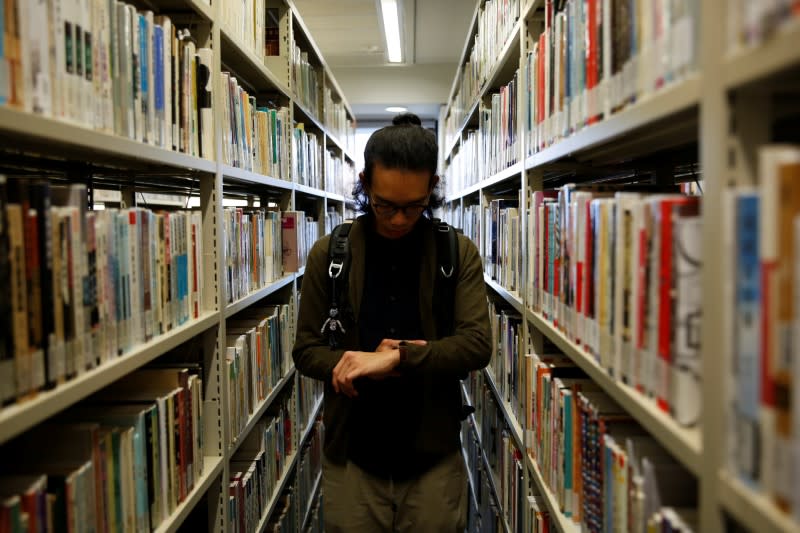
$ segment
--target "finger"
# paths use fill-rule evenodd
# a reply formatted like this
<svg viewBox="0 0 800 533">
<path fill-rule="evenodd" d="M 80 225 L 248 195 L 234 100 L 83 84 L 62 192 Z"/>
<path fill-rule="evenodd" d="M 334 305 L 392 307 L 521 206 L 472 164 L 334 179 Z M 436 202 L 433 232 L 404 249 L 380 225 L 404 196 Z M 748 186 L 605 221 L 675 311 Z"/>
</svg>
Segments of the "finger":
<svg viewBox="0 0 800 533">
<path fill-rule="evenodd" d="M 404 341 L 408 344 L 411 344 L 423 346 L 427 345 L 427 341 L 425 340 L 418 339 L 416 340 L 410 340 Z"/>
<path fill-rule="evenodd" d="M 344 394 L 351 398 L 358 396 L 358 394 L 355 388 L 352 383 L 344 382 L 343 382 L 342 386 L 342 390 Z"/>
</svg>

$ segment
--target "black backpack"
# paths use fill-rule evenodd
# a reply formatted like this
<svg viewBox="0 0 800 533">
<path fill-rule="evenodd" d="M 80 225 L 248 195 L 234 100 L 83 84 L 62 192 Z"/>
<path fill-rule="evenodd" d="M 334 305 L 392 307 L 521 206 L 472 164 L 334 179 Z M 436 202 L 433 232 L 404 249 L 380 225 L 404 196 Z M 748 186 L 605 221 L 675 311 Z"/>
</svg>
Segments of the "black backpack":
<svg viewBox="0 0 800 533">
<path fill-rule="evenodd" d="M 433 296 L 434 314 L 438 339 L 450 335 L 453 331 L 455 287 L 459 265 L 457 232 L 452 226 L 438 219 L 432 219 L 433 229 L 435 235 L 437 255 L 437 270 Z M 350 263 L 349 233 L 352 225 L 352 220 L 339 225 L 332 231 L 328 251 L 328 275 L 330 282 L 330 314 L 320 330 L 323 335 L 327 333 L 331 348 L 336 348 L 338 344 L 337 338 L 344 330 L 340 321 L 341 313 L 340 306 L 349 275 Z"/>
</svg>

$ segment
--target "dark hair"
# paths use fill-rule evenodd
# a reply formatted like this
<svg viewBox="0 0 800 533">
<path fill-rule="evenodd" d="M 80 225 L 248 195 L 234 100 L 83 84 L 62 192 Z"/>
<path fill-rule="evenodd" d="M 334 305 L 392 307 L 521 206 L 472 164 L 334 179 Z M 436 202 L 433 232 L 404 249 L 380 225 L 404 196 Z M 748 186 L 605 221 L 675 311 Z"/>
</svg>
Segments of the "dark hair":
<svg viewBox="0 0 800 533">
<path fill-rule="evenodd" d="M 428 171 L 432 180 L 437 171 L 438 153 L 436 137 L 433 131 L 422 127 L 420 117 L 411 113 L 402 113 L 393 118 L 392 125 L 381 128 L 371 135 L 364 150 L 365 167 L 363 171 L 367 186 L 371 184 L 375 164 L 379 163 L 386 168 L 416 171 Z M 353 194 L 357 207 L 362 212 L 369 213 L 369 199 L 361 180 L 357 179 L 354 187 Z M 432 210 L 441 206 L 444 198 L 437 191 L 441 186 L 441 178 L 432 193 L 427 214 L 432 217 Z"/>
</svg>

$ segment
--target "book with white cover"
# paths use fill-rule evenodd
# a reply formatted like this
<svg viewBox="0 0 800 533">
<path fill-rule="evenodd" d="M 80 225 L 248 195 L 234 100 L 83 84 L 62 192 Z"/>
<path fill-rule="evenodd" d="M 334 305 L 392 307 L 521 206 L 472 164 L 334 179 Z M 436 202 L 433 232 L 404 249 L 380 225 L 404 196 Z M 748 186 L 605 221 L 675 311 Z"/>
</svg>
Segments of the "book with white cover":
<svg viewBox="0 0 800 533">
<path fill-rule="evenodd" d="M 701 342 L 702 307 L 703 290 L 702 285 L 702 218 L 698 216 L 689 216 L 675 215 L 673 222 L 673 263 L 675 271 L 675 290 L 677 295 L 675 304 L 673 358 L 671 369 L 671 403 L 676 421 L 686 426 L 696 426 L 699 422 L 702 409 L 702 366 L 700 346 Z"/>
<path fill-rule="evenodd" d="M 211 74 L 213 70 L 213 51 L 209 48 L 199 48 L 197 52 L 198 65 L 197 66 L 197 102 L 199 118 L 200 140 L 200 156 L 206 159 L 214 160 L 214 152 L 213 99 L 213 87 L 214 85 Z"/>
<path fill-rule="evenodd" d="M 24 110 L 48 117 L 52 116 L 52 99 L 50 57 L 51 47 L 49 32 L 41 31 L 41 25 L 48 20 L 48 5 L 47 0 L 30 0 L 18 4 L 21 30 L 21 43 L 23 58 L 22 63 L 24 80 Z"/>
<path fill-rule="evenodd" d="M 614 306 L 613 310 L 614 318 L 614 344 L 615 348 L 612 366 L 614 377 L 630 384 L 631 378 L 627 371 L 630 365 L 632 346 L 632 291 L 634 271 L 633 250 L 633 219 L 632 212 L 633 206 L 640 202 L 641 194 L 633 192 L 619 192 L 615 194 L 616 208 L 614 258 Z"/>
</svg>

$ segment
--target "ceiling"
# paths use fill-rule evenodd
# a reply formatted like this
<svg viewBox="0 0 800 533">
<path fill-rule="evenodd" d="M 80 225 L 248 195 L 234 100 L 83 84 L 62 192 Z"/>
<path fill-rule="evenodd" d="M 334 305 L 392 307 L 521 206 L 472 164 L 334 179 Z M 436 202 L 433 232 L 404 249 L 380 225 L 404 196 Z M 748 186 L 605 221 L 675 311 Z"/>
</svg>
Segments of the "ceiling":
<svg viewBox="0 0 800 533">
<path fill-rule="evenodd" d="M 464 45 L 468 28 L 475 5 L 475 0 L 400 0 L 403 23 L 404 47 L 404 64 L 387 64 L 380 14 L 379 0 L 293 0 L 296 6 L 360 123 L 387 122 L 395 114 L 384 110 L 388 106 L 404 106 L 425 120 L 438 120 L 439 109 L 447 100 Z"/>
</svg>

